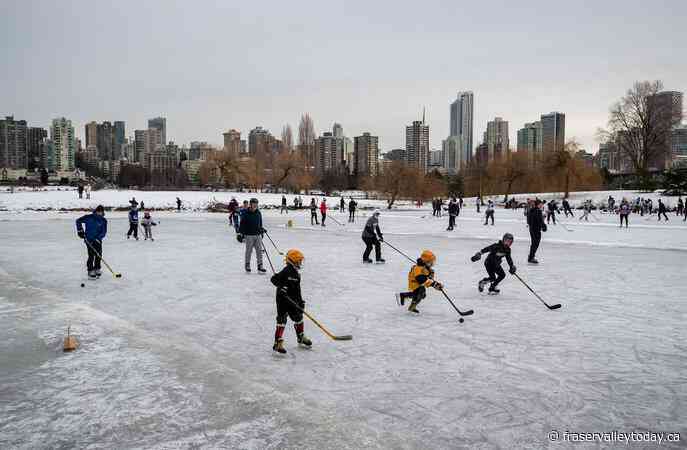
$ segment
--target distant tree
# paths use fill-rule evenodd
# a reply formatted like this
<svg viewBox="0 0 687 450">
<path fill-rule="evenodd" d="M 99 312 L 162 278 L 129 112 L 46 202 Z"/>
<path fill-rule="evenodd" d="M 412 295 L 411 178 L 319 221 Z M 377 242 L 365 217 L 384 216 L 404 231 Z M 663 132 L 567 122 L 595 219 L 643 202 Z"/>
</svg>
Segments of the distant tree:
<svg viewBox="0 0 687 450">
<path fill-rule="evenodd" d="M 281 137 L 282 144 L 284 149 L 290 152 L 293 151 L 293 132 L 290 124 L 285 124 L 282 130 Z"/>
<path fill-rule="evenodd" d="M 312 118 L 307 112 L 301 116 L 299 125 L 298 146 L 300 151 L 304 157 L 304 161 L 308 169 L 314 165 L 314 146 L 316 137 L 314 127 L 314 123 Z"/>
<path fill-rule="evenodd" d="M 651 81 L 635 82 L 634 86 L 627 91 L 626 95 L 611 107 L 607 130 L 600 130 L 600 137 L 607 142 L 613 142 L 625 158 L 630 161 L 636 173 L 644 183 L 648 184 L 650 177 L 648 169 L 651 162 L 667 157 L 670 132 L 673 125 L 680 121 L 682 111 L 671 102 L 661 99 L 658 95 L 663 89 L 662 81 Z"/>
<path fill-rule="evenodd" d="M 494 178 L 502 185 L 502 189 L 504 193 L 504 202 L 508 201 L 508 197 L 512 193 L 515 184 L 526 177 L 530 171 L 528 156 L 523 152 L 510 153 L 509 157 L 505 157 L 492 163 L 492 171 Z"/>
<path fill-rule="evenodd" d="M 451 175 L 448 179 L 447 189 L 449 196 L 453 197 L 457 197 L 463 195 L 464 191 L 464 179 L 462 174 Z"/>
</svg>

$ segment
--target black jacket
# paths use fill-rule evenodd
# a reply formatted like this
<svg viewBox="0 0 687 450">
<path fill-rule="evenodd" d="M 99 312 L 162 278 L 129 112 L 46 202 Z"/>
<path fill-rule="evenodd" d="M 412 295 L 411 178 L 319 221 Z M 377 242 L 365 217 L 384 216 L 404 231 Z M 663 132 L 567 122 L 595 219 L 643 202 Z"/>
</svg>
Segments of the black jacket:
<svg viewBox="0 0 687 450">
<path fill-rule="evenodd" d="M 481 254 L 488 253 L 488 255 L 485 261 L 485 264 L 490 265 L 501 265 L 502 259 L 505 257 L 509 266 L 509 267 L 513 267 L 513 262 L 511 256 L 511 252 L 510 248 L 504 245 L 502 241 L 498 241 L 498 242 L 491 245 L 482 249 Z"/>
<path fill-rule="evenodd" d="M 537 206 L 528 212 L 527 221 L 528 226 L 531 233 L 541 233 L 541 231 L 546 231 L 546 227 L 541 210 Z"/>
<path fill-rule="evenodd" d="M 449 215 L 456 216 L 459 214 L 459 204 L 456 202 L 452 202 L 454 203 L 449 203 L 448 210 Z"/>
<path fill-rule="evenodd" d="M 262 219 L 260 211 L 256 209 L 254 212 L 249 209 L 246 209 L 241 216 L 240 224 L 239 229 L 239 233 L 246 235 L 257 235 L 263 233 L 264 229 L 262 225 Z"/>
<path fill-rule="evenodd" d="M 291 300 L 302 304 L 303 300 L 301 295 L 300 280 L 300 275 L 296 269 L 292 265 L 287 263 L 285 267 L 279 272 L 275 274 L 271 277 L 271 283 L 277 287 L 276 299 L 279 301 L 289 302 L 280 288 L 286 288 L 286 294 Z"/>
</svg>

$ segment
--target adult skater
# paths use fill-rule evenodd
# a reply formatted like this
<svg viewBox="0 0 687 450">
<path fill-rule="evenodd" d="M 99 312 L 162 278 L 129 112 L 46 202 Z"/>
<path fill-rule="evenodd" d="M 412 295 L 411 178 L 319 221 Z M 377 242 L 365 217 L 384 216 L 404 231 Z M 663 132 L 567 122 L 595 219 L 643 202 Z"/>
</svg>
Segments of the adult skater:
<svg viewBox="0 0 687 450">
<path fill-rule="evenodd" d="M 619 210 L 620 222 L 620 226 L 621 228 L 624 220 L 625 222 L 626 228 L 628 228 L 628 219 L 631 209 L 629 204 L 627 200 L 623 199 L 620 205 Z"/>
<path fill-rule="evenodd" d="M 257 266 L 258 272 L 265 273 L 266 271 L 263 266 L 262 241 L 262 235 L 266 231 L 263 227 L 261 214 L 258 208 L 258 198 L 251 198 L 248 209 L 243 214 L 240 220 L 239 233 L 238 238 L 240 242 L 245 242 L 246 247 L 245 252 L 245 271 L 251 273 L 251 259 L 253 250 L 256 250 Z"/>
<path fill-rule="evenodd" d="M 137 208 L 138 206 L 138 201 L 136 201 L 135 197 L 132 197 L 132 198 L 129 202 L 132 208 Z"/>
<path fill-rule="evenodd" d="M 448 208 L 449 218 L 449 223 L 447 231 L 453 231 L 455 227 L 456 218 L 459 212 L 459 205 L 455 198 L 449 202 Z"/>
<path fill-rule="evenodd" d="M 548 202 L 547 207 L 547 212 L 546 223 L 548 224 L 551 219 L 553 219 L 553 222 L 555 226 L 556 224 L 556 217 L 555 215 L 558 208 L 554 199 L 553 199 Z"/>
<path fill-rule="evenodd" d="M 284 213 L 285 211 L 288 215 L 287 201 L 286 197 L 283 195 L 282 194 L 280 213 L 280 215 Z"/>
<path fill-rule="evenodd" d="M 180 198 L 178 197 L 176 197 L 177 212 L 180 212 L 181 210 L 182 202 Z"/>
<path fill-rule="evenodd" d="M 541 233 L 547 231 L 547 227 L 544 222 L 541 209 L 542 205 L 542 201 L 538 199 L 534 202 L 534 207 L 530 209 L 527 219 L 531 241 L 530 249 L 528 257 L 528 262 L 532 264 L 539 264 L 535 257 L 541 240 Z"/>
<path fill-rule="evenodd" d="M 574 217 L 574 215 L 570 205 L 567 199 L 563 199 L 562 205 L 564 210 L 564 212 L 566 219 L 568 216 L 569 213 L 571 217 Z"/>
<path fill-rule="evenodd" d="M 488 276 L 479 281 L 478 286 L 479 292 L 483 292 L 484 287 L 487 283 L 491 283 L 488 290 L 489 294 L 496 295 L 501 291 L 497 288 L 498 284 L 505 278 L 505 272 L 501 266 L 504 256 L 509 266 L 509 273 L 516 274 L 516 268 L 511 257 L 511 247 L 514 239 L 512 233 L 505 233 L 500 241 L 484 248 L 471 257 L 472 262 L 478 261 L 483 253 L 489 253 L 484 263 Z"/>
<path fill-rule="evenodd" d="M 357 207 L 357 202 L 351 197 L 350 196 L 349 206 L 348 204 L 349 212 L 349 220 L 347 220 L 351 223 L 354 223 L 355 218 L 355 214 Z"/>
<path fill-rule="evenodd" d="M 85 186 L 84 190 L 85 190 L 86 199 L 90 199 L 91 193 L 91 188 L 92 190 L 90 183 L 87 183 Z"/>
<path fill-rule="evenodd" d="M 494 203 L 491 199 L 489 200 L 488 201 L 487 208 L 485 211 L 485 221 L 484 225 L 488 225 L 488 222 L 491 217 L 491 225 L 494 225 Z"/>
<path fill-rule="evenodd" d="M 238 230 L 238 212 L 239 206 L 238 201 L 233 196 L 228 205 L 228 210 L 229 214 L 228 216 L 229 220 L 229 224 L 234 226 Z"/>
<path fill-rule="evenodd" d="M 443 288 L 442 284 L 434 280 L 434 274 L 433 267 L 436 261 L 435 255 L 429 250 L 424 250 L 411 269 L 408 274 L 408 292 L 403 292 L 396 295 L 398 303 L 403 306 L 406 299 L 411 298 L 412 300 L 407 310 L 418 315 L 420 313 L 416 306 L 426 297 L 426 289 L 430 287 L 440 290 Z"/>
<path fill-rule="evenodd" d="M 139 222 L 138 209 L 132 206 L 128 214 L 129 225 L 129 229 L 127 233 L 127 240 L 133 235 L 136 240 L 138 240 L 138 226 Z"/>
<path fill-rule="evenodd" d="M 321 226 L 324 227 L 326 226 L 325 223 L 326 218 L 327 214 L 327 209 L 326 198 L 322 198 L 324 199 L 321 201 L 319 209 L 320 209 L 321 217 Z"/>
<path fill-rule="evenodd" d="M 317 206 L 315 198 L 311 198 L 311 201 L 309 206 L 311 217 L 311 226 L 316 224 L 319 225 L 319 223 L 317 215 Z"/>
<path fill-rule="evenodd" d="M 345 212 L 345 201 L 343 197 L 343 195 L 340 200 L 340 202 L 339 209 L 341 213 Z"/>
<path fill-rule="evenodd" d="M 590 220 L 588 218 L 591 212 L 591 200 L 586 200 L 583 205 L 583 213 L 579 220 L 580 221 L 584 220 L 586 221 Z"/>
<path fill-rule="evenodd" d="M 479 213 L 480 213 L 481 198 L 478 195 L 476 198 L 476 212 Z"/>
<path fill-rule="evenodd" d="M 149 240 L 154 241 L 152 234 L 152 226 L 156 226 L 158 224 L 152 220 L 150 213 L 146 211 L 142 220 L 141 224 L 144 230 L 144 240 Z"/>
<path fill-rule="evenodd" d="M 288 316 L 294 323 L 294 327 L 297 337 L 297 343 L 309 349 L 312 345 L 312 341 L 304 334 L 303 310 L 306 305 L 302 297 L 300 284 L 301 278 L 299 272 L 304 261 L 304 255 L 298 249 L 292 249 L 287 252 L 285 260 L 285 266 L 282 270 L 271 277 L 271 282 L 277 288 L 276 293 L 276 302 L 277 310 L 275 339 L 273 347 L 273 351 L 283 354 L 288 353 L 284 347 L 284 341 L 283 336 Z"/>
<path fill-rule="evenodd" d="M 658 221 L 661 221 L 661 214 L 664 217 L 666 222 L 668 221 L 668 218 L 666 214 L 667 210 L 667 209 L 665 205 L 660 198 L 658 201 Z"/>
<path fill-rule="evenodd" d="M 381 246 L 380 242 L 383 242 L 383 235 L 380 230 L 379 225 L 380 210 L 375 210 L 371 217 L 367 221 L 362 234 L 362 239 L 366 245 L 366 248 L 363 255 L 363 263 L 370 263 L 374 262 L 369 258 L 373 246 L 375 250 L 375 258 L 378 263 L 382 263 L 386 261 L 381 256 Z"/>
<path fill-rule="evenodd" d="M 80 182 L 77 188 L 78 193 L 79 197 L 79 199 L 82 199 L 83 197 L 84 187 Z"/>
<path fill-rule="evenodd" d="M 683 201 L 681 197 L 679 197 L 677 204 L 676 210 L 676 214 L 678 217 L 683 215 L 684 205 Z"/>
<path fill-rule="evenodd" d="M 107 221 L 104 217 L 105 213 L 103 205 L 98 205 L 95 209 L 93 213 L 84 215 L 76 220 L 76 228 L 78 237 L 85 241 L 88 253 L 88 257 L 86 262 L 88 277 L 93 279 L 101 276 L 102 241 L 105 237 L 107 232 Z"/>
</svg>

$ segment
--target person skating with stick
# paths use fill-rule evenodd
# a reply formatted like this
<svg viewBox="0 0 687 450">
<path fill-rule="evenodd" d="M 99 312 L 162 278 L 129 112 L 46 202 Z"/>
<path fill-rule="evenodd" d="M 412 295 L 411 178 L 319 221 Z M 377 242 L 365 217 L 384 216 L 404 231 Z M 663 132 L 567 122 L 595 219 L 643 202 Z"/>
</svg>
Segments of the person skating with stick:
<svg viewBox="0 0 687 450">
<path fill-rule="evenodd" d="M 317 216 L 317 205 L 315 199 L 316 198 L 311 198 L 311 201 L 309 206 L 311 217 L 311 226 L 314 225 L 319 225 L 318 217 Z"/>
<path fill-rule="evenodd" d="M 623 199 L 621 203 L 619 208 L 620 226 L 622 228 L 623 221 L 625 221 L 626 229 L 629 226 L 628 219 L 631 209 L 629 204 L 626 199 Z"/>
<path fill-rule="evenodd" d="M 562 205 L 563 205 L 564 212 L 566 219 L 568 216 L 569 213 L 571 217 L 574 217 L 573 211 L 572 210 L 570 204 L 567 199 L 563 199 Z"/>
<path fill-rule="evenodd" d="M 449 203 L 448 207 L 449 219 L 449 223 L 447 231 L 453 231 L 455 227 L 456 218 L 459 213 L 459 204 L 454 197 Z"/>
<path fill-rule="evenodd" d="M 397 301 L 402 307 L 407 299 L 412 299 L 407 311 L 417 314 L 421 312 L 416 308 L 425 297 L 427 288 L 432 287 L 437 290 L 442 290 L 442 284 L 434 280 L 434 274 L 433 267 L 436 261 L 435 255 L 429 250 L 424 250 L 421 255 L 417 260 L 415 265 L 413 265 L 408 274 L 408 292 L 404 292 L 397 294 Z"/>
<path fill-rule="evenodd" d="M 257 269 L 261 274 L 266 272 L 263 265 L 263 252 L 261 236 L 266 231 L 263 227 L 261 212 L 258 209 L 258 198 L 251 198 L 248 210 L 244 211 L 240 219 L 239 232 L 237 239 L 241 242 L 245 242 L 246 247 L 245 252 L 245 271 L 251 273 L 251 260 L 253 249 L 256 253 L 257 263 Z"/>
<path fill-rule="evenodd" d="M 501 266 L 504 256 L 509 266 L 509 273 L 516 274 L 516 268 L 511 257 L 511 247 L 514 239 L 512 233 L 506 233 L 500 241 L 482 249 L 481 251 L 476 253 L 471 259 L 474 262 L 478 261 L 483 253 L 489 253 L 484 263 L 488 276 L 479 281 L 478 286 L 479 292 L 483 292 L 485 285 L 490 282 L 488 292 L 492 295 L 496 295 L 501 292 L 497 287 L 500 282 L 505 278 L 505 272 Z"/>
<path fill-rule="evenodd" d="M 528 262 L 531 264 L 539 264 L 535 257 L 541 240 L 541 233 L 547 231 L 547 227 L 543 219 L 542 210 L 541 212 L 542 201 L 538 199 L 534 203 L 534 207 L 529 210 L 527 218 L 527 222 L 531 240 L 530 249 L 528 257 Z"/>
<path fill-rule="evenodd" d="M 325 223 L 326 218 L 327 214 L 327 209 L 326 198 L 325 198 L 321 201 L 320 205 L 321 221 L 321 226 L 324 227 L 326 226 Z"/>
<path fill-rule="evenodd" d="M 667 210 L 667 209 L 665 205 L 660 198 L 658 201 L 658 221 L 661 221 L 661 214 L 664 217 L 666 222 L 668 221 L 668 218 L 666 214 Z"/>
<path fill-rule="evenodd" d="M 132 206 L 128 214 L 129 224 L 129 229 L 127 233 L 127 240 L 133 235 L 136 240 L 138 240 L 138 226 L 139 222 L 138 209 Z"/>
<path fill-rule="evenodd" d="M 363 263 L 371 263 L 373 262 L 369 257 L 374 246 L 376 262 L 383 263 L 386 261 L 381 257 L 381 246 L 380 242 L 383 242 L 383 235 L 380 230 L 379 225 L 380 210 L 375 210 L 372 216 L 367 221 L 362 234 L 362 239 L 366 246 L 363 256 Z"/>
<path fill-rule="evenodd" d="M 357 207 L 357 202 L 351 197 L 350 196 L 349 206 L 348 204 L 349 210 L 349 220 L 347 220 L 351 223 L 354 223 L 355 218 L 355 214 Z"/>
<path fill-rule="evenodd" d="M 78 237 L 83 240 L 86 244 L 88 255 L 86 264 L 88 276 L 91 280 L 101 276 L 101 268 L 102 242 L 107 233 L 107 221 L 105 218 L 105 211 L 103 205 L 98 205 L 95 209 L 93 213 L 85 215 L 76 220 L 76 229 Z"/>
<path fill-rule="evenodd" d="M 303 311 L 305 307 L 305 303 L 302 297 L 300 283 L 301 279 L 299 271 L 302 267 L 304 260 L 304 256 L 302 252 L 296 249 L 292 249 L 287 252 L 285 259 L 285 267 L 279 272 L 274 274 L 271 278 L 272 284 L 277 288 L 276 293 L 276 304 L 277 308 L 276 329 L 274 339 L 273 351 L 283 354 L 288 353 L 284 347 L 284 340 L 283 336 L 288 317 L 293 321 L 298 343 L 307 348 L 311 348 L 312 342 L 304 333 Z"/>
<path fill-rule="evenodd" d="M 485 221 L 484 225 L 488 225 L 488 222 L 491 217 L 491 225 L 494 225 L 494 202 L 490 199 L 488 202 L 487 208 L 485 211 Z"/>
<path fill-rule="evenodd" d="M 280 215 L 284 213 L 288 213 L 287 200 L 285 196 L 283 195 L 282 194 L 280 213 Z"/>
</svg>

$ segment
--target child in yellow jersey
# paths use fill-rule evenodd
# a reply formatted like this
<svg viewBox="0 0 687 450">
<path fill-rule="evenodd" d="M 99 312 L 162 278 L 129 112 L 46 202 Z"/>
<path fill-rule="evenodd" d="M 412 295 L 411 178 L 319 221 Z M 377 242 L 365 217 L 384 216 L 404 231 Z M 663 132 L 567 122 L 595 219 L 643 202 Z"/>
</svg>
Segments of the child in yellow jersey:
<svg viewBox="0 0 687 450">
<path fill-rule="evenodd" d="M 400 305 L 404 305 L 406 299 L 411 298 L 412 300 L 408 308 L 408 311 L 419 314 L 417 306 L 426 296 L 426 288 L 432 287 L 440 291 L 443 287 L 442 284 L 434 280 L 434 272 L 432 269 L 436 260 L 435 255 L 429 250 L 424 250 L 414 266 L 411 269 L 408 275 L 408 286 L 409 292 L 403 292 L 396 295 L 397 301 Z"/>
</svg>

